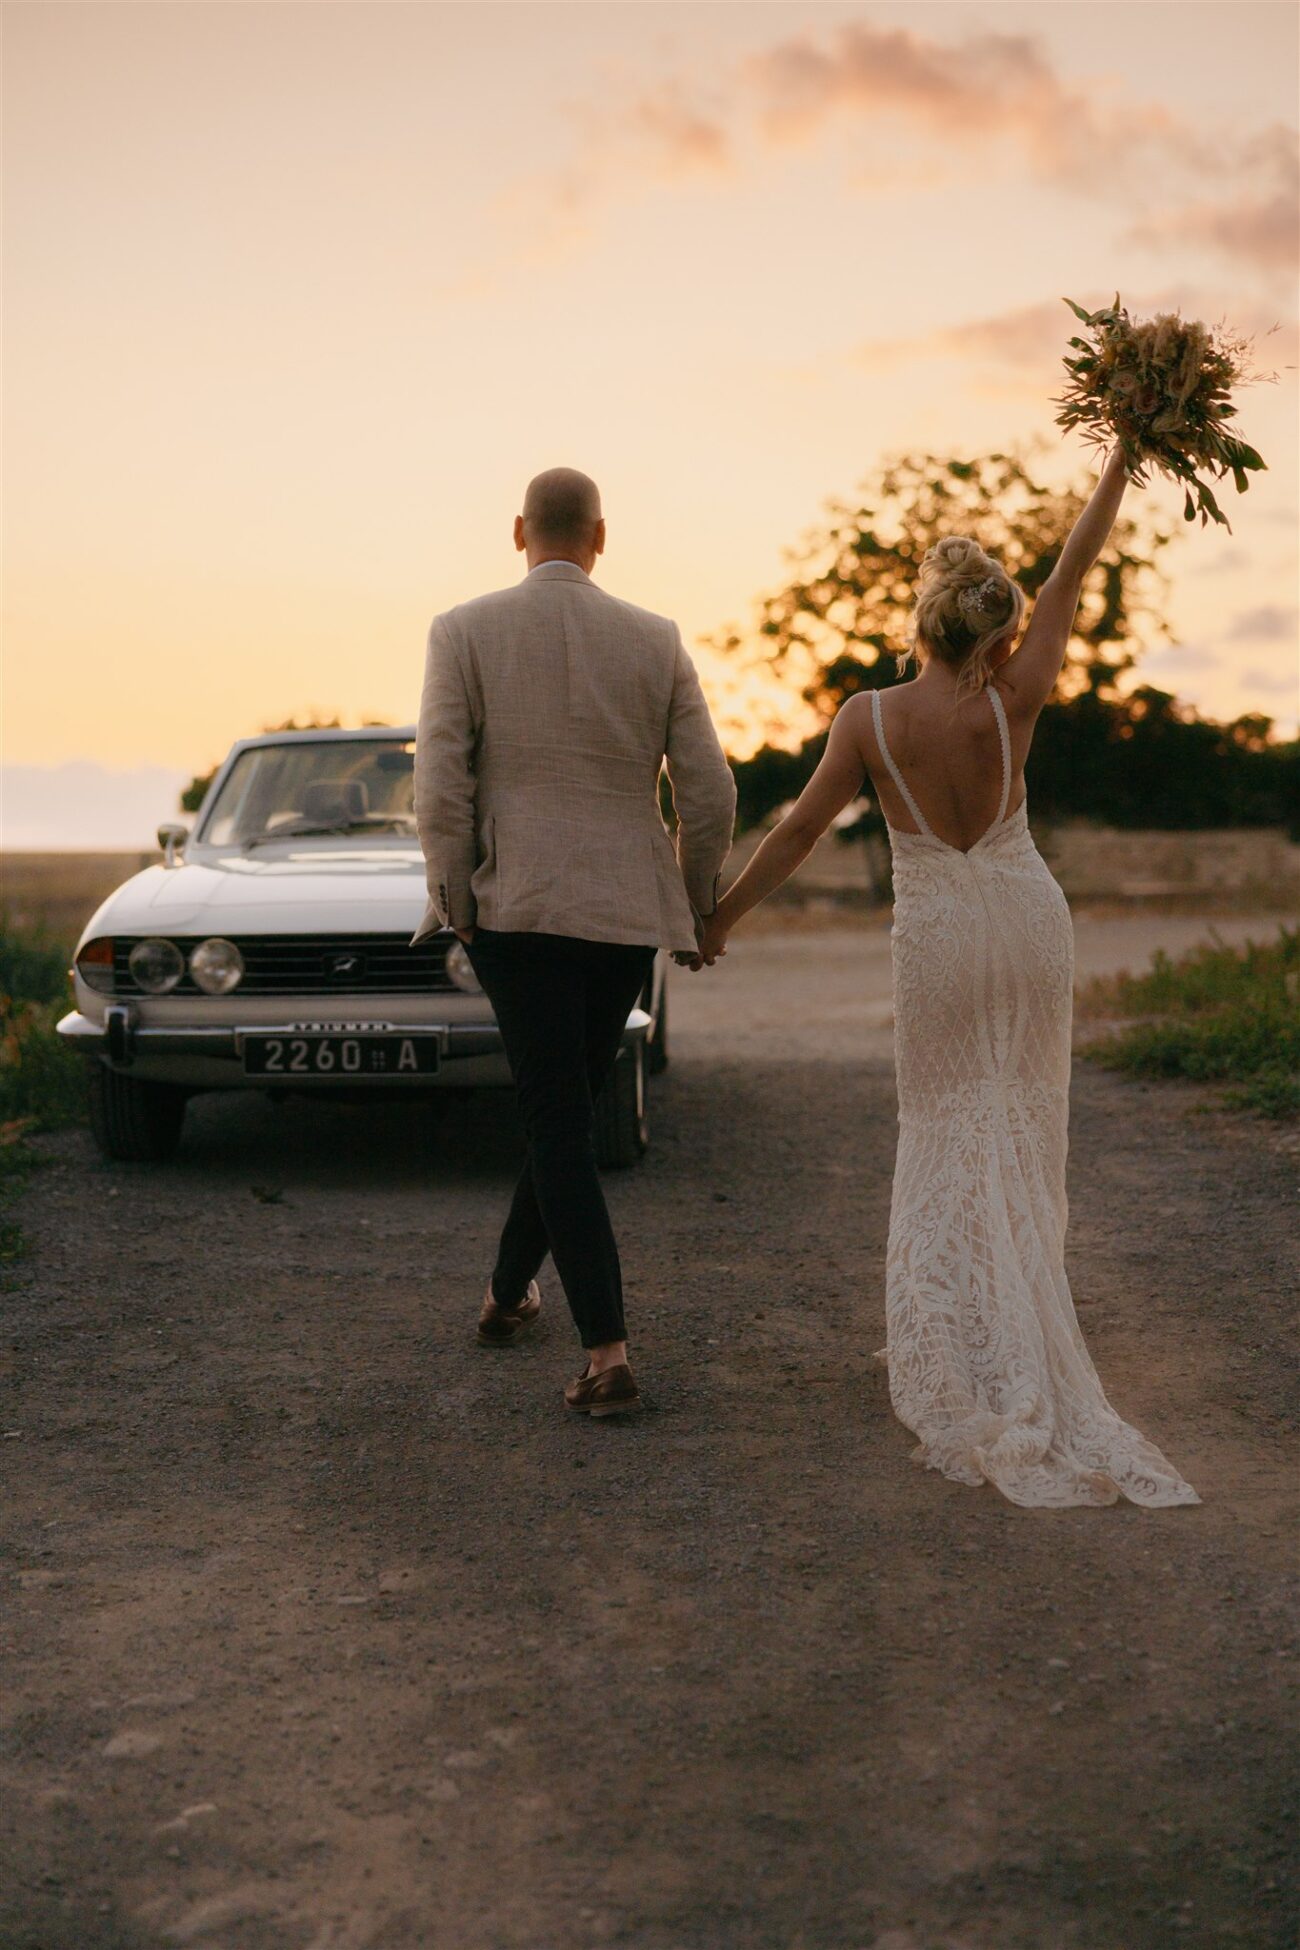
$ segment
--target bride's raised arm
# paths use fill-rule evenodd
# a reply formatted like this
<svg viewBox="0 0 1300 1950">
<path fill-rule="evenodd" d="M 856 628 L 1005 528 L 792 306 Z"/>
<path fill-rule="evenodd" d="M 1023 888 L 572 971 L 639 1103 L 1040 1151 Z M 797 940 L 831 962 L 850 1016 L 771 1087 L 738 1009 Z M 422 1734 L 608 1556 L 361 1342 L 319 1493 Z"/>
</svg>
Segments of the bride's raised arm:
<svg viewBox="0 0 1300 1950">
<path fill-rule="evenodd" d="M 1076 521 L 1053 570 L 1036 599 L 1031 620 L 1016 651 L 997 671 L 998 688 L 1007 690 L 1011 711 L 1020 718 L 1036 718 L 1050 695 L 1063 666 L 1084 579 L 1103 549 L 1119 510 L 1128 478 L 1122 449 L 1117 445 L 1111 452 L 1095 490 Z"/>
<path fill-rule="evenodd" d="M 796 803 L 765 838 L 710 916 L 704 917 L 700 959 L 709 965 L 724 951 L 727 936 L 741 918 L 785 882 L 807 856 L 840 811 L 861 792 L 866 772 L 859 729 L 869 705 L 865 695 L 849 699 L 836 714 L 821 761 Z"/>
</svg>

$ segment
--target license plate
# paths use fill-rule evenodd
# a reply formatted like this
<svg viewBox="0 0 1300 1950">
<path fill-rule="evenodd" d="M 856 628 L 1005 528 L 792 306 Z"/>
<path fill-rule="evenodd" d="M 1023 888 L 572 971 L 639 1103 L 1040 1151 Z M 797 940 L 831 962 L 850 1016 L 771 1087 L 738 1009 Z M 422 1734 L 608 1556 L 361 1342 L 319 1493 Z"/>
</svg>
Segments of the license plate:
<svg viewBox="0 0 1300 1950">
<path fill-rule="evenodd" d="M 244 1074 L 281 1078 L 305 1077 L 350 1079 L 428 1075 L 439 1069 L 440 1049 L 437 1037 L 394 1034 L 298 1034 L 246 1035 L 242 1039 Z"/>
</svg>

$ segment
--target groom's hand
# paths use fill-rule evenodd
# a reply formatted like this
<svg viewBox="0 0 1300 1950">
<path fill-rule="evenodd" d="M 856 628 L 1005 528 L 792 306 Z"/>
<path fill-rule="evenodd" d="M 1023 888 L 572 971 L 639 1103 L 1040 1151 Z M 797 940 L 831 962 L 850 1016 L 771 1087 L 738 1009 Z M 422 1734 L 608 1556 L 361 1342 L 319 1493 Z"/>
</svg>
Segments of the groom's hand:
<svg viewBox="0 0 1300 1950">
<path fill-rule="evenodd" d="M 697 914 L 694 918 L 694 929 L 697 945 L 695 951 L 673 951 L 673 960 L 680 966 L 696 972 L 703 966 L 703 958 L 701 950 L 702 922 Z"/>
<path fill-rule="evenodd" d="M 717 918 L 715 914 L 702 917 L 697 915 L 695 922 L 697 945 L 695 953 L 680 950 L 673 954 L 678 964 L 696 972 L 705 967 L 711 967 L 719 957 L 726 954 L 726 933 Z"/>
</svg>

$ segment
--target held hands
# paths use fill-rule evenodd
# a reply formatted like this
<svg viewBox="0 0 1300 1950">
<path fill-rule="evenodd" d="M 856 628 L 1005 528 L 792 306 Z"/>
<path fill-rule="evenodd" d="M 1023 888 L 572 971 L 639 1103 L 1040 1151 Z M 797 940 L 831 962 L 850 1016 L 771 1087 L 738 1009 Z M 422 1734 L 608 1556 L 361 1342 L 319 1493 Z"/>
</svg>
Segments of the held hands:
<svg viewBox="0 0 1300 1950">
<path fill-rule="evenodd" d="M 705 966 L 712 966 L 717 958 L 726 952 L 726 930 L 718 922 L 718 909 L 710 916 L 696 918 L 697 949 L 693 954 L 687 951 L 674 951 L 673 958 L 677 964 L 696 972 Z"/>
<path fill-rule="evenodd" d="M 712 966 L 716 960 L 726 952 L 726 930 L 719 921 L 717 909 L 711 916 L 696 918 L 697 951 L 693 954 L 682 951 L 674 953 L 674 960 L 680 965 L 697 972 L 705 966 Z"/>
</svg>

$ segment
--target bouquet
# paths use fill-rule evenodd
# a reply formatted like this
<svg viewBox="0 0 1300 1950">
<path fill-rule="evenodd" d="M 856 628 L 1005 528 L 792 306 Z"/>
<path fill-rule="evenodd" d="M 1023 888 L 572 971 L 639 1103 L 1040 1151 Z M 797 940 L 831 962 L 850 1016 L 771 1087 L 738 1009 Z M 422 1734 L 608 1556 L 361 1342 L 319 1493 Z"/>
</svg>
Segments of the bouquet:
<svg viewBox="0 0 1300 1950">
<path fill-rule="evenodd" d="M 1201 471 L 1218 480 L 1231 473 L 1239 494 L 1248 488 L 1248 473 L 1266 467 L 1259 454 L 1229 431 L 1228 423 L 1237 413 L 1230 396 L 1232 387 L 1263 377 L 1250 366 L 1252 342 L 1221 326 L 1209 327 L 1168 312 L 1143 321 L 1133 321 L 1117 296 L 1112 307 L 1090 313 L 1069 299 L 1063 300 L 1088 329 L 1088 336 L 1069 340 L 1076 356 L 1063 359 L 1070 378 L 1063 394 L 1055 399 L 1058 425 L 1081 428 L 1084 438 L 1100 445 L 1118 441 L 1125 454 L 1131 479 L 1143 486 L 1148 467 L 1184 483 L 1184 518 L 1229 525 Z"/>
</svg>

